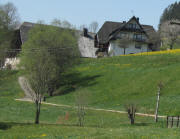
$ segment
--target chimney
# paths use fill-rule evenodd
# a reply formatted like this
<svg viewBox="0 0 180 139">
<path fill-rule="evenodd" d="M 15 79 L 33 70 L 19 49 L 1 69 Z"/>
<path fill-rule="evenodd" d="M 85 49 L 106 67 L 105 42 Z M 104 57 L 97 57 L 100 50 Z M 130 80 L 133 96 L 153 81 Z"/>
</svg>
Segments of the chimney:
<svg viewBox="0 0 180 139">
<path fill-rule="evenodd" d="M 84 27 L 83 32 L 84 37 L 87 37 L 88 35 L 88 30 L 89 29 L 85 28 Z"/>
<path fill-rule="evenodd" d="M 137 20 L 139 23 L 139 18 L 137 16 Z"/>
</svg>

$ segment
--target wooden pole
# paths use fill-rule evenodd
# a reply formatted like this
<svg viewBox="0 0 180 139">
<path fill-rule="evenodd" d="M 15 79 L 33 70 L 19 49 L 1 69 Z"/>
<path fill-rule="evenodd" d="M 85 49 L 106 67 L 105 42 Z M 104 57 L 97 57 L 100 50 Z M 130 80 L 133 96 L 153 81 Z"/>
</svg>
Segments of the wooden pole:
<svg viewBox="0 0 180 139">
<path fill-rule="evenodd" d="M 158 114 L 159 106 L 160 94 L 161 88 L 159 86 L 158 88 L 157 101 L 156 108 L 155 117 L 155 121 L 157 124 L 158 120 Z"/>
<path fill-rule="evenodd" d="M 177 126 L 178 128 L 179 126 L 179 117 L 178 115 Z"/>
<path fill-rule="evenodd" d="M 173 122 L 174 117 L 172 115 L 171 125 L 171 129 L 173 126 L 174 120 Z"/>
<path fill-rule="evenodd" d="M 167 129 L 168 127 L 169 116 L 167 116 Z"/>
</svg>

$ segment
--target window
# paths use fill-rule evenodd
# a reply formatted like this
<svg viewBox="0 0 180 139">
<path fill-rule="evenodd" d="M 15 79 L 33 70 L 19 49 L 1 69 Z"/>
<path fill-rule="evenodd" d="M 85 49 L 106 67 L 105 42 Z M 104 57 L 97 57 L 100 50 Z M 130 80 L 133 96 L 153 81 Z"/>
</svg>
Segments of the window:
<svg viewBox="0 0 180 139">
<path fill-rule="evenodd" d="M 121 38 L 123 38 L 127 37 L 127 33 L 121 33 Z"/>
<path fill-rule="evenodd" d="M 137 49 L 141 49 L 142 48 L 141 45 L 136 44 L 135 47 Z"/>
<path fill-rule="evenodd" d="M 134 34 L 133 38 L 136 40 L 142 40 L 142 35 L 140 34 Z"/>
<path fill-rule="evenodd" d="M 128 29 L 139 29 L 138 25 L 134 23 L 133 25 L 133 23 L 129 23 L 127 26 Z"/>
<path fill-rule="evenodd" d="M 133 28 L 133 24 L 131 23 L 130 22 L 127 26 L 127 28 L 132 29 Z"/>
<path fill-rule="evenodd" d="M 136 24 L 133 24 L 133 29 L 136 29 Z"/>
</svg>

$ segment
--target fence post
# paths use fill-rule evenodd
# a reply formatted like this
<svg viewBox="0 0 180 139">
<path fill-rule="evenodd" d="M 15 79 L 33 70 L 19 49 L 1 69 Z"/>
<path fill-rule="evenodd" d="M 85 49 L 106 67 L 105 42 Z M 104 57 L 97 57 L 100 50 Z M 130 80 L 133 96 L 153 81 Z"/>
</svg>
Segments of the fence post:
<svg viewBox="0 0 180 139">
<path fill-rule="evenodd" d="M 167 127 L 168 129 L 168 124 L 169 116 L 167 116 Z"/>
<path fill-rule="evenodd" d="M 177 126 L 178 128 L 179 126 L 179 117 L 178 115 Z"/>
<path fill-rule="evenodd" d="M 171 129 L 173 126 L 174 121 L 172 120 L 174 120 L 174 116 L 172 116 L 171 125 Z"/>
</svg>

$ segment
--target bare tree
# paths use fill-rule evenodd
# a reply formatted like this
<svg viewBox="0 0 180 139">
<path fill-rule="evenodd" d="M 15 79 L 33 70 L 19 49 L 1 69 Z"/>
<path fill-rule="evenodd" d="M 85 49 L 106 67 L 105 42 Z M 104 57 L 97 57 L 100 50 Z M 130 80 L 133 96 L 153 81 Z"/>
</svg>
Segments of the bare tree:
<svg viewBox="0 0 180 139">
<path fill-rule="evenodd" d="M 159 107 L 160 95 L 162 88 L 163 90 L 163 85 L 162 81 L 158 83 L 158 87 L 157 96 L 157 101 L 155 115 L 155 122 L 158 122 L 158 115 Z"/>
<path fill-rule="evenodd" d="M 87 25 L 84 24 L 79 26 L 79 30 L 83 31 L 84 28 L 87 28 Z"/>
<path fill-rule="evenodd" d="M 167 39 L 167 42 L 170 47 L 170 49 L 173 49 L 174 46 L 177 41 L 180 34 L 180 26 L 175 24 L 171 24 L 171 21 L 167 21 L 160 25 L 160 28 L 161 38 L 166 39 Z"/>
<path fill-rule="evenodd" d="M 54 20 L 53 18 L 53 22 L 52 20 L 51 25 L 59 27 L 63 26 L 62 25 L 62 23 L 60 19 L 55 18 Z"/>
<path fill-rule="evenodd" d="M 89 30 L 94 33 L 96 33 L 98 28 L 98 22 L 95 21 L 93 22 L 89 25 Z"/>
<path fill-rule="evenodd" d="M 61 22 L 61 27 L 66 28 L 70 28 L 68 29 L 73 28 L 72 24 L 66 20 L 65 20 Z"/>
<path fill-rule="evenodd" d="M 135 116 L 137 109 L 135 104 L 129 104 L 125 106 L 126 110 L 128 114 L 128 118 L 130 119 L 131 124 L 134 124 L 135 122 Z"/>
<path fill-rule="evenodd" d="M 87 95 L 86 91 L 80 91 L 76 94 L 75 98 L 76 98 L 77 111 L 78 121 L 78 125 L 80 126 L 84 126 L 84 122 L 85 112 L 85 107 L 87 104 Z"/>
<path fill-rule="evenodd" d="M 152 32 L 150 36 L 149 34 L 148 43 L 152 45 L 151 48 L 153 50 L 159 50 L 160 49 L 161 41 L 160 33 L 158 32 L 153 32 L 153 34 Z"/>
<path fill-rule="evenodd" d="M 126 48 L 130 47 L 129 46 L 129 44 L 132 40 L 126 37 L 125 37 L 121 39 L 117 39 L 116 42 L 118 46 L 119 47 L 124 49 L 123 55 L 124 54 L 125 56 L 126 52 Z"/>
<path fill-rule="evenodd" d="M 0 8 L 0 18 L 1 26 L 3 26 L 7 28 L 8 29 L 13 29 L 17 28 L 20 24 L 20 20 L 19 16 L 17 12 L 17 8 L 12 4 L 14 3 L 10 3 L 10 2 L 4 5 L 1 5 Z"/>
</svg>

